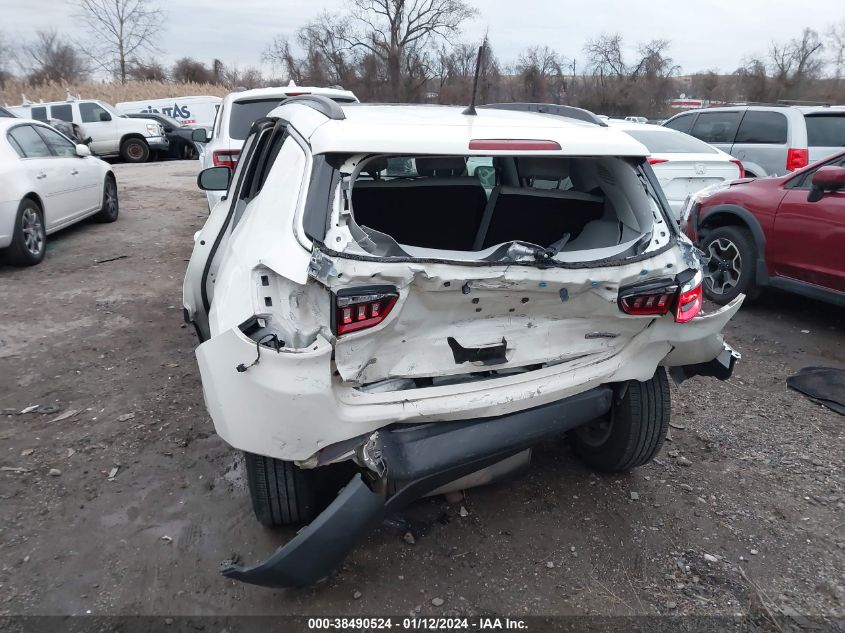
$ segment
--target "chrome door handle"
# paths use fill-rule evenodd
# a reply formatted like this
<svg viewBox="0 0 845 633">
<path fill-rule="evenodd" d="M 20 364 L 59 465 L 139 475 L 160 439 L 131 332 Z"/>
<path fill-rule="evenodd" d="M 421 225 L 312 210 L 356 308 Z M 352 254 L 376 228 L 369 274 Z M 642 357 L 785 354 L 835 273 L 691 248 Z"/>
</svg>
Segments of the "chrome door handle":
<svg viewBox="0 0 845 633">
<path fill-rule="evenodd" d="M 71 173 L 71 175 L 78 175 L 78 170 L 74 169 L 73 169 Z"/>
<path fill-rule="evenodd" d="M 43 173 L 36 176 L 37 179 L 43 179 L 47 177 L 47 175 Z"/>
</svg>

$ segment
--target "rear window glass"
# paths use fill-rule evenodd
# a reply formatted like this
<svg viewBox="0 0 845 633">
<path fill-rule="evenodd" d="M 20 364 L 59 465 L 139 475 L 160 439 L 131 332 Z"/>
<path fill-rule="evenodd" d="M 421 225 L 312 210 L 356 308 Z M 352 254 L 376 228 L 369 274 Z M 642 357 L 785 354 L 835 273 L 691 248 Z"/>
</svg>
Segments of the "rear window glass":
<svg viewBox="0 0 845 633">
<path fill-rule="evenodd" d="M 734 143 L 781 144 L 787 144 L 787 131 L 788 125 L 786 116 L 779 112 L 759 111 L 750 110 L 746 114 L 741 123 Z"/>
<path fill-rule="evenodd" d="M 697 138 L 708 143 L 733 143 L 737 128 L 740 117 L 740 112 L 703 112 L 699 116 L 692 129 L 691 134 Z"/>
<path fill-rule="evenodd" d="M 649 151 L 654 154 L 661 153 L 717 153 L 716 149 L 697 139 L 685 134 L 672 132 L 647 130 L 624 130 L 632 137 L 646 146 Z"/>
<path fill-rule="evenodd" d="M 51 106 L 51 116 L 53 119 L 57 119 L 68 122 L 73 122 L 72 107 L 70 104 L 63 104 L 61 105 L 55 105 Z"/>
<path fill-rule="evenodd" d="M 808 144 L 812 147 L 845 147 L 845 114 L 838 114 L 836 115 L 823 115 L 805 116 L 808 136 Z"/>
<path fill-rule="evenodd" d="M 281 103 L 284 97 L 279 97 L 270 99 L 247 101 L 236 101 L 231 104 L 231 111 L 229 123 L 229 135 L 232 139 L 243 140 L 248 136 L 252 123 L 256 120 L 265 116 L 272 110 Z"/>
<path fill-rule="evenodd" d="M 672 119 L 665 124 L 665 127 L 686 133 L 689 133 L 695 114 L 685 114 Z"/>
</svg>

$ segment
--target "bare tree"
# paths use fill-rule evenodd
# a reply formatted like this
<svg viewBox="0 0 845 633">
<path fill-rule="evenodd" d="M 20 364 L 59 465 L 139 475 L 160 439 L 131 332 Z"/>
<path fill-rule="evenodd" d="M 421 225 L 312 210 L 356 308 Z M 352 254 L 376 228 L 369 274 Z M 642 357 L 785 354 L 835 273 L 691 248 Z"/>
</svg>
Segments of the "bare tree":
<svg viewBox="0 0 845 633">
<path fill-rule="evenodd" d="M 624 78 L 627 74 L 628 70 L 623 58 L 622 47 L 623 40 L 620 34 L 603 34 L 597 38 L 588 41 L 583 50 L 590 70 L 603 83 L 606 78 Z"/>
<path fill-rule="evenodd" d="M 519 77 L 522 92 L 521 99 L 533 102 L 545 102 L 560 103 L 566 96 L 566 83 L 562 69 L 567 65 L 567 61 L 554 50 L 546 46 L 534 46 L 526 49 L 521 53 L 515 68 L 515 74 Z"/>
<path fill-rule="evenodd" d="M 124 83 L 127 78 L 128 70 L 141 53 L 155 51 L 154 43 L 164 24 L 164 14 L 154 0 L 78 0 L 77 12 L 79 20 L 90 34 L 90 43 L 85 47 L 93 61 Z"/>
<path fill-rule="evenodd" d="M 420 73 L 430 77 L 431 70 L 428 47 L 436 39 L 447 39 L 458 32 L 461 25 L 475 14 L 475 10 L 463 0 L 351 0 L 350 14 L 331 17 L 326 16 L 324 27 L 331 33 L 331 38 L 347 50 L 369 55 L 384 66 L 389 90 L 388 98 L 395 100 L 409 100 L 421 84 Z M 414 78 L 408 75 L 409 69 L 414 69 Z"/>
<path fill-rule="evenodd" d="M 12 63 L 15 58 L 13 55 L 13 48 L 3 32 L 0 30 L 0 89 L 4 86 L 6 81 L 12 77 Z"/>
<path fill-rule="evenodd" d="M 140 81 L 155 81 L 162 82 L 167 80 L 167 71 L 161 63 L 154 61 L 136 61 L 127 67 L 127 78 L 131 80 Z"/>
<path fill-rule="evenodd" d="M 74 82 L 86 78 L 89 72 L 87 63 L 70 43 L 62 39 L 55 30 L 36 32 L 35 40 L 24 45 L 20 62 L 31 83 L 58 82 Z"/>
<path fill-rule="evenodd" d="M 777 91 L 776 97 L 780 98 L 785 97 L 793 98 L 801 96 L 805 83 L 809 80 L 816 79 L 820 76 L 824 66 L 824 59 L 822 55 L 824 45 L 817 32 L 809 28 L 804 28 L 800 38 L 795 38 L 785 43 L 779 43 L 773 42 L 768 52 Z"/>
<path fill-rule="evenodd" d="M 836 25 L 831 26 L 827 33 L 827 47 L 830 52 L 830 60 L 833 70 L 833 77 L 837 83 L 842 79 L 845 74 L 845 18 Z"/>
<path fill-rule="evenodd" d="M 189 57 L 183 57 L 176 61 L 171 70 L 171 76 L 174 81 L 184 83 L 214 83 L 215 79 L 213 71 L 208 68 L 205 64 Z"/>
</svg>

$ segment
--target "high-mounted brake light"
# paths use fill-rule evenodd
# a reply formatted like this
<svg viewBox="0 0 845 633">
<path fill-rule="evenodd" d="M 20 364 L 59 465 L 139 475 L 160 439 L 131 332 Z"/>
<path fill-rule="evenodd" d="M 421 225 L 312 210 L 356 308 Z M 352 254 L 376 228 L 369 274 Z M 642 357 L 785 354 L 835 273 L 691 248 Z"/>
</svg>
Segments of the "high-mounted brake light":
<svg viewBox="0 0 845 633">
<path fill-rule="evenodd" d="M 338 335 L 358 331 L 376 326 L 386 318 L 398 300 L 398 294 L 393 287 L 373 287 L 342 290 L 335 297 L 334 331 Z"/>
<path fill-rule="evenodd" d="M 240 156 L 240 150 L 217 150 L 212 153 L 212 161 L 214 166 L 224 166 L 234 171 Z"/>
<path fill-rule="evenodd" d="M 291 97 L 307 95 L 308 95 L 312 93 L 306 91 L 304 92 L 287 92 L 285 93 L 286 97 Z"/>
<path fill-rule="evenodd" d="M 651 165 L 659 164 L 668 162 L 668 159 L 656 158 L 652 157 L 648 157 L 648 163 Z"/>
<path fill-rule="evenodd" d="M 657 280 L 620 290 L 618 302 L 621 310 L 627 314 L 638 316 L 662 316 L 672 311 L 676 322 L 683 323 L 690 321 L 699 314 L 702 306 L 702 275 L 699 270 L 687 281 L 678 281 L 667 279 Z"/>
<path fill-rule="evenodd" d="M 808 149 L 798 149 L 788 148 L 786 170 L 791 171 L 803 168 L 809 164 L 809 153 Z"/>
<path fill-rule="evenodd" d="M 469 150 L 501 150 L 524 151 L 558 151 L 562 149 L 558 142 L 547 140 L 529 140 L 507 139 L 472 139 L 469 144 Z"/>
<path fill-rule="evenodd" d="M 744 166 L 740 160 L 736 159 L 731 159 L 730 162 L 736 165 L 739 169 L 739 178 L 745 178 L 745 171 Z"/>
</svg>

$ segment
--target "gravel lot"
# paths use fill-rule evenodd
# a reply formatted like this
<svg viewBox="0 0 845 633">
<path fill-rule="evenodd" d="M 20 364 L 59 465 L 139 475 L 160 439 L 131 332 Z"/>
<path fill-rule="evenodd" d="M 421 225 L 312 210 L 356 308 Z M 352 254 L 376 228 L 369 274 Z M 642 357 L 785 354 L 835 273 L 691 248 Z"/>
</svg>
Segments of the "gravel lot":
<svg viewBox="0 0 845 633">
<path fill-rule="evenodd" d="M 0 264 L 0 608 L 0 614 L 406 614 L 416 609 L 423 614 L 752 614 L 760 622 L 771 615 L 837 617 L 845 616 L 845 419 L 785 388 L 785 377 L 808 365 L 845 366 L 845 333 L 841 309 L 775 292 L 742 310 L 727 328 L 727 338 L 744 356 L 731 382 L 696 378 L 673 390 L 673 420 L 679 425 L 656 461 L 627 476 L 596 476 L 575 460 L 564 440 L 537 449 L 529 472 L 511 482 L 468 491 L 464 502 L 449 505 L 443 497 L 421 500 L 405 513 L 415 539 L 390 526 L 379 529 L 351 555 L 338 574 L 315 589 L 275 591 L 229 582 L 217 573 L 222 560 L 259 561 L 295 532 L 268 531 L 253 520 L 240 458 L 216 436 L 205 410 L 194 357 L 195 335 L 181 320 L 181 285 L 194 234 L 207 216 L 204 196 L 195 188 L 196 161 L 116 166 L 122 213 L 116 224 L 83 223 L 50 238 L 46 260 L 35 268 L 19 269 Z M 33 404 L 41 409 L 20 415 Z"/>
</svg>

